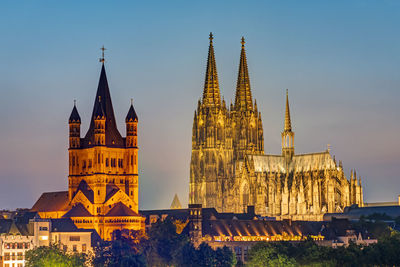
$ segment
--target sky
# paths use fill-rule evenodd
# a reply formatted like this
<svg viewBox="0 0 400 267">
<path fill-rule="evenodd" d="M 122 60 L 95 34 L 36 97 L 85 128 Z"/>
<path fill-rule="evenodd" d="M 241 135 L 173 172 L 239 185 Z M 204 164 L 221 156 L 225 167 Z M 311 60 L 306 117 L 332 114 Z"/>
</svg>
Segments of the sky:
<svg viewBox="0 0 400 267">
<path fill-rule="evenodd" d="M 285 89 L 289 89 L 292 123 L 295 133 L 295 153 L 319 152 L 326 150 L 328 143 L 337 160 L 342 160 L 346 175 L 354 168 L 362 179 L 365 202 L 396 201 L 400 191 L 400 107 L 399 103 L 400 95 L 400 2 L 395 0 L 331 1 L 61 1 L 6 1 L 0 7 L 0 209 L 30 208 L 43 192 L 67 190 L 67 175 L 68 120 L 75 98 L 82 121 L 82 135 L 87 132 L 101 67 L 98 59 L 101 55 L 100 46 L 106 46 L 106 69 L 116 116 L 120 132 L 125 135 L 124 120 L 132 98 L 139 117 L 139 209 L 168 208 L 176 192 L 183 205 L 187 205 L 189 186 L 189 172 L 193 115 L 198 100 L 202 95 L 207 57 L 209 32 L 213 32 L 215 53 L 222 97 L 229 103 L 234 97 L 242 36 L 246 37 L 246 48 L 253 96 L 262 114 L 266 154 L 279 154 L 284 115 Z"/>
</svg>

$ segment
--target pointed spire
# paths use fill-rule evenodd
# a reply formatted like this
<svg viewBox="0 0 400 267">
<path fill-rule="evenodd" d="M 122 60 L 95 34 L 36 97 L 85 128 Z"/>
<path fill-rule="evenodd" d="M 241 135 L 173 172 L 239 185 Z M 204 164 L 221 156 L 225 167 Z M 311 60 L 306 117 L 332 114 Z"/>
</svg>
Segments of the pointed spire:
<svg viewBox="0 0 400 267">
<path fill-rule="evenodd" d="M 291 124 L 290 112 L 288 96 L 288 89 L 286 89 L 286 105 L 285 118 L 284 131 L 286 132 L 290 132 L 292 131 Z"/>
<path fill-rule="evenodd" d="M 220 94 L 216 64 L 214 51 L 213 44 L 213 36 L 210 32 L 210 40 L 208 56 L 206 72 L 204 89 L 203 94 L 203 103 L 208 107 L 219 107 L 221 103 Z"/>
<path fill-rule="evenodd" d="M 240 61 L 238 75 L 236 92 L 235 99 L 235 109 L 239 111 L 249 111 L 253 110 L 252 97 L 251 93 L 250 80 L 248 70 L 247 59 L 245 49 L 245 41 L 243 36 L 241 42 L 242 45 L 240 57 Z"/>
<path fill-rule="evenodd" d="M 76 100 L 74 100 L 74 106 L 69 118 L 69 123 L 81 123 L 81 119 L 76 107 Z"/>
<path fill-rule="evenodd" d="M 171 204 L 170 209 L 182 209 L 182 206 L 177 195 L 178 194 L 175 194 L 173 200 Z"/>
<path fill-rule="evenodd" d="M 100 103 L 96 106 L 96 110 L 94 112 L 94 117 L 95 119 L 100 118 L 104 118 L 106 117 L 105 114 L 104 110 L 101 104 L 101 96 L 99 96 L 98 99 L 98 103 Z"/>
<path fill-rule="evenodd" d="M 131 99 L 131 104 L 127 115 L 125 121 L 128 122 L 136 122 L 138 121 L 138 117 L 133 106 L 133 99 Z"/>
<path fill-rule="evenodd" d="M 83 141 L 83 146 L 86 147 L 95 144 L 94 134 L 94 130 L 95 126 L 94 119 L 96 113 L 103 111 L 106 118 L 107 118 L 105 126 L 105 146 L 124 147 L 124 141 L 122 137 L 117 128 L 111 97 L 106 74 L 104 62 L 102 64 L 100 76 L 96 95 L 92 115 L 92 119 L 87 133 Z"/>
</svg>

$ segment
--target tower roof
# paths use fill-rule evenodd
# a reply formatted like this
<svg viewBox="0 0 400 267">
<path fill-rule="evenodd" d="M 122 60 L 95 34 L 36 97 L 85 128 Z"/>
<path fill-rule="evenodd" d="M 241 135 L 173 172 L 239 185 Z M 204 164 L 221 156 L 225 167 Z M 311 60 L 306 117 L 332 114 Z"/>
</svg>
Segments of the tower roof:
<svg viewBox="0 0 400 267">
<path fill-rule="evenodd" d="M 288 96 L 288 90 L 286 90 L 286 109 L 285 114 L 284 131 L 287 132 L 291 132 L 292 130 L 291 125 L 290 112 Z"/>
<path fill-rule="evenodd" d="M 94 122 L 94 118 L 99 111 L 103 111 L 106 118 L 105 131 L 105 145 L 112 147 L 120 147 L 124 146 L 124 142 L 122 137 L 117 128 L 114 112 L 112 104 L 111 97 L 106 75 L 104 63 L 102 65 L 101 72 L 96 95 L 89 129 L 85 137 L 82 141 L 82 146 L 87 147 L 94 143 L 94 130 L 95 126 Z"/>
<path fill-rule="evenodd" d="M 203 103 L 208 107 L 219 107 L 221 102 L 217 71 L 215 58 L 213 44 L 213 36 L 210 32 L 210 40 L 208 56 L 206 72 L 204 89 L 203 96 Z"/>
<path fill-rule="evenodd" d="M 93 113 L 95 119 L 100 118 L 104 118 L 106 117 L 105 114 L 104 110 L 101 104 L 101 97 L 99 97 L 98 101 L 99 103 L 96 107 L 96 108 Z"/>
<path fill-rule="evenodd" d="M 170 209 L 182 209 L 182 206 L 176 193 L 171 204 Z"/>
<path fill-rule="evenodd" d="M 131 105 L 129 109 L 128 113 L 126 117 L 126 122 L 133 121 L 138 121 L 138 119 L 137 115 L 133 106 L 133 103 L 131 103 Z"/>
<path fill-rule="evenodd" d="M 253 110 L 252 97 L 250 84 L 250 80 L 248 71 L 247 60 L 245 49 L 245 41 L 243 36 L 241 42 L 242 45 L 240 57 L 240 61 L 238 75 L 236 92 L 235 99 L 235 109 L 239 111 L 249 111 Z"/>
<path fill-rule="evenodd" d="M 81 119 L 76 107 L 76 105 L 74 102 L 74 106 L 69 118 L 69 123 L 73 123 L 73 122 L 77 123 L 81 123 Z"/>
</svg>

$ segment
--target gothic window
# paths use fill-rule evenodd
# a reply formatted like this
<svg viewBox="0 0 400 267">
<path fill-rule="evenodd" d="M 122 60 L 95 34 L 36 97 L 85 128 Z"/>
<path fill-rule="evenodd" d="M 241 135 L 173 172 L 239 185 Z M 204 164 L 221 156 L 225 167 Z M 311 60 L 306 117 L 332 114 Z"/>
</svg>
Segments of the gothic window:
<svg viewBox="0 0 400 267">
<path fill-rule="evenodd" d="M 88 166 L 88 168 L 91 168 L 92 166 L 92 161 L 93 160 L 89 159 Z"/>
<path fill-rule="evenodd" d="M 108 159 L 107 157 L 105 162 L 107 168 L 109 165 L 109 158 Z"/>
<path fill-rule="evenodd" d="M 100 154 L 98 154 L 97 160 L 97 164 L 98 163 L 102 162 L 100 160 L 100 156 L 101 158 Z"/>
<path fill-rule="evenodd" d="M 218 174 L 219 176 L 223 176 L 224 174 L 224 167 L 222 159 L 222 157 L 219 158 L 218 169 Z"/>
<path fill-rule="evenodd" d="M 242 190 L 241 194 L 242 198 L 242 204 L 243 208 L 246 208 L 249 204 L 249 188 L 247 182 L 246 185 L 245 183 L 243 187 L 242 185 Z"/>
<path fill-rule="evenodd" d="M 75 166 L 75 156 L 72 156 L 72 166 Z"/>
<path fill-rule="evenodd" d="M 133 155 L 131 155 L 131 165 L 133 165 Z"/>
</svg>

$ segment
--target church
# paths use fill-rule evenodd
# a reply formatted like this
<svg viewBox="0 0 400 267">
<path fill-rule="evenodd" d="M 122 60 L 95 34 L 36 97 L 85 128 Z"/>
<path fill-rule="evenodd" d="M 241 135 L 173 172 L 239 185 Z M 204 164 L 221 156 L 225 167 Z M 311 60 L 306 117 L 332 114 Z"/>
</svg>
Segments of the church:
<svg viewBox="0 0 400 267">
<path fill-rule="evenodd" d="M 190 168 L 189 204 L 200 204 L 205 208 L 214 208 L 219 212 L 245 213 L 248 206 L 254 206 L 255 213 L 280 219 L 307 220 L 322 220 L 324 213 L 341 212 L 347 206 L 355 204 L 363 207 L 363 193 L 360 179 L 352 169 L 349 181 L 345 175 L 341 161 L 337 162 L 328 149 L 321 152 L 296 155 L 290 113 L 288 92 L 286 90 L 286 107 L 282 135 L 282 152 L 278 155 L 265 154 L 262 118 L 257 106 L 257 102 L 252 97 L 245 47 L 245 41 L 242 37 L 240 60 L 234 104 L 227 105 L 221 98 L 212 35 L 211 33 L 203 94 L 194 113 L 192 133 L 192 148 Z"/>
<path fill-rule="evenodd" d="M 144 230 L 144 218 L 138 214 L 138 153 L 137 134 L 138 118 L 132 103 L 125 119 L 126 127 L 126 137 L 122 137 L 117 126 L 104 64 L 104 47 L 103 52 L 101 71 L 95 99 L 89 128 L 85 136 L 81 138 L 81 118 L 75 104 L 69 118 L 69 162 L 68 191 L 43 193 L 31 210 L 38 212 L 41 218 L 71 218 L 78 228 L 95 229 L 103 240 L 110 240 L 115 230 L 127 229 L 132 230 Z"/>
</svg>

